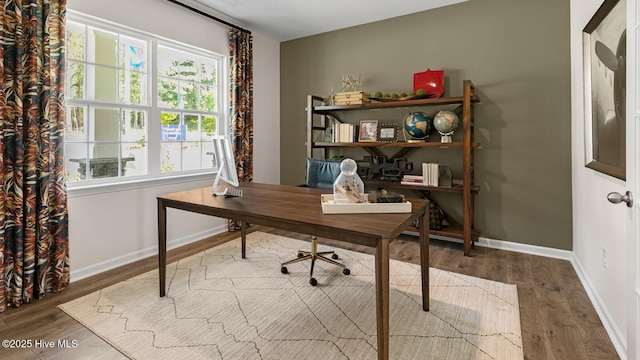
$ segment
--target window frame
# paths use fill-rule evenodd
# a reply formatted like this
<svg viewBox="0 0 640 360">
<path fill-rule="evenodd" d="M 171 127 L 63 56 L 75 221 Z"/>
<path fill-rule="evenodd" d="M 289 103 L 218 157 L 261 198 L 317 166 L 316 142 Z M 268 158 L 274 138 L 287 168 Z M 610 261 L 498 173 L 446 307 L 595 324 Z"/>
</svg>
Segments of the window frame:
<svg viewBox="0 0 640 360">
<path fill-rule="evenodd" d="M 217 92 L 216 107 L 217 111 L 212 112 L 179 108 L 173 110 L 185 114 L 200 114 L 201 120 L 203 116 L 216 116 L 216 135 L 229 128 L 229 120 L 228 71 L 229 56 L 157 35 L 138 29 L 70 10 L 67 15 L 67 20 L 73 22 L 145 41 L 147 45 L 146 59 L 148 63 L 146 84 L 147 88 L 146 95 L 147 100 L 145 105 L 123 103 L 81 99 L 69 99 L 65 100 L 65 106 L 102 107 L 122 108 L 147 111 L 147 175 L 123 176 L 79 181 L 66 183 L 68 189 L 75 194 L 82 195 L 97 193 L 117 191 L 185 182 L 189 182 L 210 179 L 217 170 L 213 167 L 201 169 L 161 173 L 161 133 L 160 113 L 167 108 L 158 108 L 158 46 L 165 46 L 194 55 L 213 59 L 216 65 L 217 79 L 215 87 Z M 84 84 L 85 97 L 89 84 L 87 80 Z M 85 58 L 82 62 L 87 63 L 85 48 Z M 65 154 L 65 164 L 68 162 Z"/>
</svg>

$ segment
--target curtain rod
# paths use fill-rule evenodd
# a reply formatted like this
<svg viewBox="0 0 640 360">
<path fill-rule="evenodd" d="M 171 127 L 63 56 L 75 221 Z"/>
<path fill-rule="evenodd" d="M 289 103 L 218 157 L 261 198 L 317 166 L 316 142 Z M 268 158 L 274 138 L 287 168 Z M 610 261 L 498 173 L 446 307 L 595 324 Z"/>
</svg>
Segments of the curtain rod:
<svg viewBox="0 0 640 360">
<path fill-rule="evenodd" d="M 192 7 L 186 4 L 180 2 L 176 0 L 166 0 L 169 2 L 183 7 L 208 18 L 240 31 L 251 35 L 251 31 L 248 30 L 234 24 L 230 23 L 226 21 L 204 12 L 198 9 Z"/>
</svg>

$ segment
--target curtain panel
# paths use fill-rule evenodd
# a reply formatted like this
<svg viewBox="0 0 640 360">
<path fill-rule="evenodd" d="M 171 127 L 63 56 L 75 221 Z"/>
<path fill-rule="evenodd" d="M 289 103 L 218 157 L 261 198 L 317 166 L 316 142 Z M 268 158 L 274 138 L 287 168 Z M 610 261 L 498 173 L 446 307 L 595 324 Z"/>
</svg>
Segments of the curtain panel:
<svg viewBox="0 0 640 360">
<path fill-rule="evenodd" d="M 253 62 L 252 35 L 248 32 L 232 28 L 229 33 L 230 61 L 230 112 L 229 110 L 231 133 L 233 138 L 237 172 L 239 180 L 245 182 L 253 182 Z M 229 220 L 229 230 L 234 231 L 240 228 L 235 221 Z"/>
<path fill-rule="evenodd" d="M 239 180 L 249 182 L 253 180 L 253 67 L 252 34 L 239 30 L 233 29 L 229 32 L 230 52 L 230 122 L 234 141 L 236 162 Z"/>
<path fill-rule="evenodd" d="M 11 306 L 16 307 L 42 297 L 48 292 L 62 291 L 69 284 L 69 260 L 67 195 L 64 180 L 63 140 L 65 119 L 64 100 L 65 56 L 65 22 L 66 0 L 1 0 L 0 22 L 0 142 L 0 312 Z"/>
</svg>

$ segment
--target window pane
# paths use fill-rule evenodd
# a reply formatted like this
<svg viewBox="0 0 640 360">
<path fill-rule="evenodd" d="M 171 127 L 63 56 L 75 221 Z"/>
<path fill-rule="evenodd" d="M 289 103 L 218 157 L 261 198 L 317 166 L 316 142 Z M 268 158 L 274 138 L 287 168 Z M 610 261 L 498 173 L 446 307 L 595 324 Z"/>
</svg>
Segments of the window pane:
<svg viewBox="0 0 640 360">
<path fill-rule="evenodd" d="M 180 71 L 179 77 L 183 80 L 192 81 L 198 81 L 198 69 L 199 71 L 198 57 L 192 54 L 181 52 Z"/>
<path fill-rule="evenodd" d="M 201 168 L 201 154 L 202 156 L 201 143 L 199 142 L 184 142 L 182 145 L 182 169 L 180 169 L 184 171 L 191 170 L 197 170 Z"/>
<path fill-rule="evenodd" d="M 68 59 L 85 60 L 85 25 L 79 24 L 72 22 L 67 22 L 67 28 L 66 26 L 67 34 L 67 51 L 66 55 Z"/>
<path fill-rule="evenodd" d="M 161 141 L 183 141 L 186 132 L 181 125 L 180 115 L 176 113 L 170 113 L 163 112 L 161 115 Z"/>
<path fill-rule="evenodd" d="M 124 141 L 136 142 L 142 144 L 146 143 L 146 135 L 147 131 L 146 124 L 146 112 L 142 111 L 137 111 L 124 109 L 121 114 L 122 124 L 122 131 L 121 140 Z"/>
<path fill-rule="evenodd" d="M 130 104 L 142 105 L 146 104 L 147 95 L 146 74 L 134 71 L 120 71 L 120 102 Z"/>
<path fill-rule="evenodd" d="M 85 130 L 86 117 L 85 116 L 86 112 L 86 108 L 82 106 L 68 106 L 66 110 L 66 118 L 65 141 L 68 142 L 73 142 L 77 141 L 86 142 L 87 140 L 87 136 Z"/>
<path fill-rule="evenodd" d="M 85 83 L 85 65 L 82 63 L 71 61 L 69 61 L 68 66 L 68 70 L 66 74 L 67 88 L 66 99 L 83 99 L 85 95 L 84 87 Z"/>
<path fill-rule="evenodd" d="M 120 67 L 126 70 L 142 72 L 146 72 L 147 70 L 146 58 L 147 54 L 146 47 L 146 42 L 126 36 L 120 36 Z"/>
<path fill-rule="evenodd" d="M 126 164 L 124 170 L 124 176 L 136 176 L 147 175 L 148 163 L 148 156 L 146 143 L 122 143 L 122 159 Z"/>
<path fill-rule="evenodd" d="M 161 124 L 164 125 L 179 125 L 180 123 L 180 115 L 177 113 L 162 112 L 161 115 Z"/>
<path fill-rule="evenodd" d="M 217 84 L 216 78 L 217 74 L 216 62 L 213 59 L 200 57 L 199 59 L 200 63 L 200 81 L 202 84 L 215 85 Z"/>
<path fill-rule="evenodd" d="M 199 109 L 203 111 L 211 111 L 209 112 L 217 111 L 216 100 L 217 92 L 217 88 L 210 86 L 200 85 L 200 105 Z"/>
<path fill-rule="evenodd" d="M 89 160 L 89 174 L 86 176 L 96 179 L 100 178 L 119 177 L 123 173 L 122 168 L 127 165 L 124 160 L 120 158 L 119 143 L 94 143 L 90 145 L 90 153 L 92 153 Z"/>
<path fill-rule="evenodd" d="M 85 175 L 87 167 L 87 143 L 65 143 L 65 180 L 68 182 L 75 182 L 83 180 L 87 177 Z"/>
<path fill-rule="evenodd" d="M 217 121 L 215 116 L 203 116 L 202 121 L 202 141 L 206 141 L 210 142 L 212 138 L 216 133 L 216 125 Z"/>
<path fill-rule="evenodd" d="M 195 82 L 190 82 L 180 81 L 180 92 L 182 103 L 182 108 L 190 110 L 198 110 L 198 90 Z"/>
<path fill-rule="evenodd" d="M 89 28 L 89 37 L 94 45 L 88 55 L 88 61 L 98 64 L 113 67 L 117 67 L 117 41 L 118 39 L 117 34 L 94 28 Z"/>
<path fill-rule="evenodd" d="M 202 161 L 202 169 L 209 169 L 214 168 L 213 149 L 213 145 L 211 141 L 207 141 L 202 143 L 202 153 L 201 157 Z"/>
<path fill-rule="evenodd" d="M 118 102 L 118 69 L 102 66 L 87 65 L 87 84 L 93 84 L 93 86 L 88 87 L 88 99 L 108 102 Z"/>
<path fill-rule="evenodd" d="M 178 81 L 167 78 L 162 77 L 158 77 L 158 106 L 168 108 L 178 108 Z"/>
<path fill-rule="evenodd" d="M 181 142 L 172 143 L 162 142 L 161 145 L 161 166 L 160 173 L 169 173 L 173 172 L 180 171 L 181 167 Z"/>
<path fill-rule="evenodd" d="M 178 70 L 175 68 L 179 62 L 179 53 L 177 50 L 173 49 L 163 46 L 158 46 L 158 60 L 157 58 L 158 66 L 158 75 L 165 76 L 169 76 L 173 77 L 177 75 Z"/>
<path fill-rule="evenodd" d="M 199 115 L 188 115 L 188 114 L 184 116 L 184 124 L 186 128 L 186 141 L 199 141 L 200 126 Z"/>
<path fill-rule="evenodd" d="M 120 124 L 119 111 L 116 109 L 94 108 L 92 110 L 93 126 L 90 126 L 89 140 L 97 142 L 116 142 L 120 140 Z M 103 156 L 117 156 L 118 153 L 116 148 L 116 151 L 108 154 L 100 154 Z"/>
</svg>

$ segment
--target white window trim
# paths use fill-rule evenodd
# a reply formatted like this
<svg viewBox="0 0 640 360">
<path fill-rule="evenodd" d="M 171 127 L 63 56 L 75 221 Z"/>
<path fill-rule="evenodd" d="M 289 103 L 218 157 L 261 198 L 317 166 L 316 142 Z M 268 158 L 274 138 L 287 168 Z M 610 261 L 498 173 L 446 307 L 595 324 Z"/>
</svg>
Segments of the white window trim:
<svg viewBox="0 0 640 360">
<path fill-rule="evenodd" d="M 144 107 L 149 107 L 149 120 L 159 118 L 156 93 L 157 89 L 157 49 L 159 44 L 168 45 L 189 52 L 195 52 L 213 55 L 220 58 L 219 75 L 217 86 L 220 97 L 218 105 L 217 130 L 230 129 L 229 118 L 229 55 L 220 54 L 213 51 L 186 44 L 141 30 L 68 9 L 66 19 L 96 26 L 125 35 L 134 36 L 149 41 L 150 46 L 148 60 L 150 65 L 148 73 L 148 87 L 149 105 Z M 168 185 L 173 184 L 213 179 L 217 169 L 206 169 L 160 174 L 160 163 L 152 160 L 152 154 L 160 154 L 160 141 L 148 141 L 148 172 L 155 175 L 149 175 L 104 179 L 81 182 L 71 182 L 66 184 L 69 197 L 84 196 L 95 194 L 117 192 L 135 189 Z M 155 121 L 148 121 L 148 135 L 160 133 L 159 123 Z"/>
</svg>

